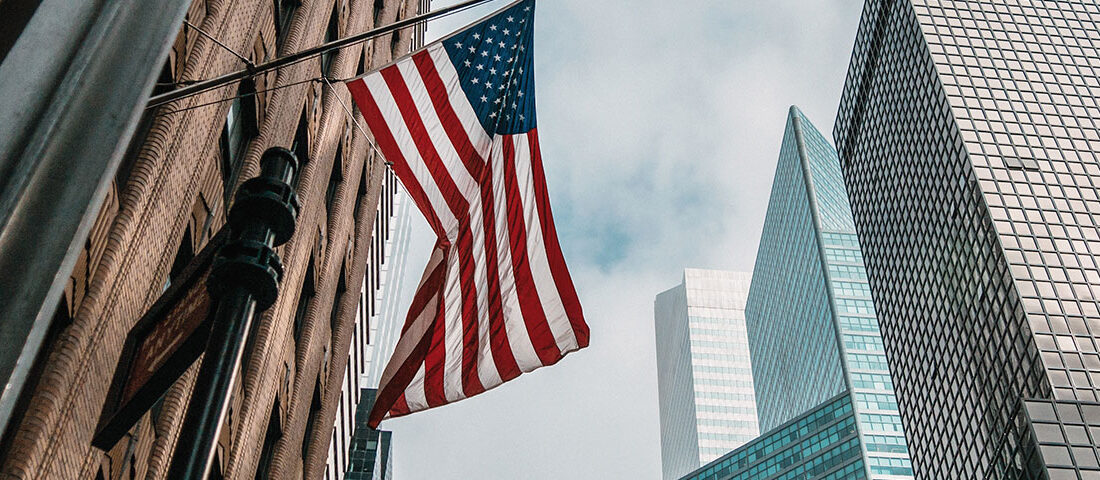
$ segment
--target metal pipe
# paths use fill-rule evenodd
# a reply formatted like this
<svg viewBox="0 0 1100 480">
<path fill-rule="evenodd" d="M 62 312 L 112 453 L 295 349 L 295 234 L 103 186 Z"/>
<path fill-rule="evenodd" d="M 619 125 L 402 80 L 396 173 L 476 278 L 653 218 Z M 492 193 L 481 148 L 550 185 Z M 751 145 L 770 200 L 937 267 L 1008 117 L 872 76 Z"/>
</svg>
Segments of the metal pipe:
<svg viewBox="0 0 1100 480">
<path fill-rule="evenodd" d="M 266 62 L 247 69 L 233 72 L 211 79 L 194 83 L 185 87 L 154 96 L 150 98 L 147 108 L 152 108 L 192 95 L 229 84 L 247 77 L 260 74 L 337 49 L 396 31 L 422 22 L 491 0 L 467 0 L 457 4 L 405 19 L 355 35 L 336 40 Z"/>
</svg>

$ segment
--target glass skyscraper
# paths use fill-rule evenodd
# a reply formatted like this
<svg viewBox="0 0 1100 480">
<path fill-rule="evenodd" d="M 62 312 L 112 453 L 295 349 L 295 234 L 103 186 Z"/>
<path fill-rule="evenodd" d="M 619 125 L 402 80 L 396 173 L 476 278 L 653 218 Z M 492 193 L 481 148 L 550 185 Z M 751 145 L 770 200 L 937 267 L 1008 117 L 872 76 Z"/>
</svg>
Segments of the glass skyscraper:
<svg viewBox="0 0 1100 480">
<path fill-rule="evenodd" d="M 865 5 L 834 133 L 876 304 L 917 476 L 923 479 L 1091 479 L 1100 477 L 1094 445 L 1100 444 L 1096 404 L 1100 387 L 1100 303 L 1100 227 L 1100 27 L 1100 6 L 1095 1 L 869 0 Z"/>
<path fill-rule="evenodd" d="M 745 312 L 761 429 L 767 431 L 763 438 L 778 436 L 784 425 L 811 412 L 843 403 L 851 420 L 850 431 L 825 443 L 805 442 L 806 451 L 795 445 L 780 468 L 767 471 L 776 478 L 868 478 L 876 480 L 912 478 L 912 470 L 882 341 L 836 151 L 795 106 L 790 109 Z M 848 441 L 835 443 L 850 432 L 853 449 L 847 449 Z M 829 459 L 831 467 L 806 470 Z M 800 470 L 805 476 L 789 476 Z"/>
<path fill-rule="evenodd" d="M 751 442 L 684 476 L 681 480 L 833 480 L 866 479 L 865 466 L 856 427 L 856 419 L 850 397 L 846 392 L 826 401 L 814 408 L 765 433 Z"/>
<path fill-rule="evenodd" d="M 711 270 L 685 269 L 682 284 L 656 296 L 655 303 L 656 351 L 657 360 L 663 479 L 675 479 L 749 441 L 758 434 L 752 375 L 745 326 L 744 307 L 751 279 L 751 274 Z"/>
</svg>

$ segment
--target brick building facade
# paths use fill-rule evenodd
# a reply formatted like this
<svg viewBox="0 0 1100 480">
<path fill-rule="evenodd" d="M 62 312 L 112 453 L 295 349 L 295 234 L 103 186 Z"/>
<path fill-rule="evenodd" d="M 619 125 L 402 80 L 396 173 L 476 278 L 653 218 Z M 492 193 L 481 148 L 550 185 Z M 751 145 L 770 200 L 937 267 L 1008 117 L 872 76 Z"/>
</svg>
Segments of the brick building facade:
<svg viewBox="0 0 1100 480">
<path fill-rule="evenodd" d="M 317 79 L 325 72 L 330 78 L 347 78 L 408 52 L 420 30 L 407 29 L 285 67 L 280 70 L 149 110 L 125 157 L 78 260 L 20 410 L 5 435 L 2 477 L 17 479 L 164 479 L 177 437 L 197 368 L 197 364 L 107 453 L 90 444 L 126 334 L 179 271 L 224 223 L 227 201 L 238 184 L 258 174 L 260 153 L 273 145 L 293 148 L 302 165 L 297 187 L 302 207 L 293 239 L 278 249 L 285 268 L 278 301 L 255 323 L 219 443 L 213 478 L 320 478 L 324 471 L 359 301 L 358 286 L 367 275 L 377 210 L 388 172 L 340 104 L 351 106 L 349 93 L 341 86 L 331 89 Z M 245 68 L 237 53 L 257 63 L 416 14 L 426 0 L 195 0 L 189 11 L 181 30 L 162 72 L 159 90 Z M 198 29 L 224 43 L 224 47 L 201 34 Z M 221 100 L 254 92 L 234 101 Z"/>
</svg>

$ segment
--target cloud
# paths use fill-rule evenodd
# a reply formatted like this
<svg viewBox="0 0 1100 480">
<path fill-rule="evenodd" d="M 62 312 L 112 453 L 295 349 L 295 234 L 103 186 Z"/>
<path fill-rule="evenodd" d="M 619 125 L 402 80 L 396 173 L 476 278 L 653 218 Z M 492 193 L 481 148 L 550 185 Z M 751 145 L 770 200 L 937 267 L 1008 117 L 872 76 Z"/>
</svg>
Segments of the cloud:
<svg viewBox="0 0 1100 480">
<path fill-rule="evenodd" d="M 833 0 L 731 1 L 727 0 L 635 1 L 541 0 L 536 23 L 536 64 L 539 131 L 558 231 L 592 331 L 592 345 L 548 369 L 538 370 L 474 399 L 385 423 L 394 433 L 396 474 L 402 479 L 651 479 L 660 477 L 660 464 L 652 308 L 654 295 L 678 283 L 684 266 L 752 270 L 788 107 L 797 103 L 823 132 L 831 132 L 862 2 Z M 408 291 L 416 284 L 432 239 L 419 219 L 420 227 L 410 248 Z M 502 5 L 495 5 L 437 23 L 431 32 L 437 34 L 455 29 Z"/>
</svg>

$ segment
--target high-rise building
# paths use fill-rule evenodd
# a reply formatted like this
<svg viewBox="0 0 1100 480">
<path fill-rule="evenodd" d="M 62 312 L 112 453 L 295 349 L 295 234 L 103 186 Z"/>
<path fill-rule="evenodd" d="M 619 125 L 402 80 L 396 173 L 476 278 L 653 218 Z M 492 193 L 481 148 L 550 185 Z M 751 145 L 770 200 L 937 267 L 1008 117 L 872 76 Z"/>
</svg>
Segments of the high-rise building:
<svg viewBox="0 0 1100 480">
<path fill-rule="evenodd" d="M 656 296 L 655 303 L 656 351 L 657 360 L 663 478 L 675 479 L 743 444 L 758 435 L 752 375 L 745 329 L 744 310 L 751 274 L 697 269 L 685 269 L 682 284 Z"/>
<path fill-rule="evenodd" d="M 239 184 L 258 173 L 261 153 L 274 145 L 295 150 L 301 166 L 296 187 L 301 205 L 293 238 L 279 249 L 283 271 L 277 303 L 256 318 L 219 440 L 212 478 L 323 478 L 354 332 L 368 327 L 356 321 L 363 278 L 379 278 L 382 260 L 375 238 L 387 219 L 374 213 L 393 197 L 383 192 L 387 177 L 385 164 L 344 108 L 352 105 L 349 93 L 338 84 L 330 89 L 320 78 L 348 78 L 408 52 L 419 33 L 410 27 L 154 108 L 145 108 L 148 96 L 238 70 L 416 14 L 427 2 L 412 0 L 351 1 L 347 0 L 193 0 L 165 39 L 145 39 L 111 68 L 159 73 L 158 85 L 148 84 L 135 111 L 144 113 L 121 139 L 101 139 L 121 145 L 95 201 L 73 214 L 89 211 L 85 233 L 71 239 L 75 261 L 61 271 L 37 271 L 45 284 L 54 278 L 69 279 L 57 309 L 45 315 L 40 353 L 21 359 L 27 382 L 5 386 L 1 477 L 16 479 L 164 479 L 178 437 L 197 368 L 193 367 L 107 452 L 90 444 L 129 330 L 221 226 Z M 66 9 L 46 2 L 4 8 L 25 30 L 4 28 L 0 72 L 3 79 L 20 59 L 35 58 L 35 45 L 44 45 L 41 27 L 52 23 L 60 39 L 107 41 L 101 35 L 134 13 L 132 2 L 112 2 L 100 12 L 98 2 L 66 2 Z M 104 20 L 95 28 L 66 30 L 56 16 L 70 13 Z M 149 47 L 172 45 L 163 61 L 133 66 Z M 79 76 L 102 66 L 78 63 L 60 71 Z M 43 99 L 80 84 L 76 82 L 42 89 Z M 0 82 L 5 99 L 15 83 Z M 94 108 L 116 100 L 105 98 L 90 102 Z M 67 112 L 86 111 L 89 105 L 77 105 Z M 98 60 L 72 53 L 82 63 Z"/>
<path fill-rule="evenodd" d="M 795 106 L 790 108 L 745 311 L 760 424 L 766 436 L 775 436 L 777 428 L 843 394 L 854 418 L 856 454 L 833 466 L 839 468 L 859 461 L 859 473 L 837 477 L 827 468 L 805 478 L 845 478 L 898 479 L 913 477 L 873 303 L 836 152 L 825 138 Z M 817 464 L 819 458 L 838 458 L 832 450 L 815 445 L 792 463 Z"/>
<path fill-rule="evenodd" d="M 376 464 L 386 464 L 379 458 L 384 453 L 388 459 L 391 433 L 375 431 L 368 433 L 358 431 L 366 428 L 366 419 L 383 369 L 394 349 L 402 326 L 402 280 L 404 276 L 411 225 L 409 198 L 403 193 L 397 179 L 388 171 L 381 191 L 383 200 L 379 202 L 370 256 L 371 268 L 361 284 L 354 331 L 330 445 L 328 462 L 325 474 L 326 479 L 344 479 L 346 473 L 360 467 L 373 469 Z M 369 437 L 372 442 L 377 441 L 379 434 L 384 434 L 387 449 L 365 449 L 356 439 Z M 365 463 L 361 457 L 369 453 L 379 457 Z M 369 401 L 361 397 L 365 392 L 371 392 Z"/>
<path fill-rule="evenodd" d="M 838 480 L 866 479 L 866 468 L 856 427 L 856 420 L 850 394 L 844 392 L 791 419 L 733 451 L 684 476 L 681 480 L 788 480 L 793 479 Z"/>
<path fill-rule="evenodd" d="M 1096 453 L 1100 431 L 1084 428 L 1094 423 L 1100 383 L 1100 265 L 1100 82 L 1100 27 L 1100 5 L 1094 1 L 870 0 L 865 4 L 834 133 L 906 431 L 918 479 L 1018 478 L 1085 479 L 1099 476 Z"/>
</svg>

